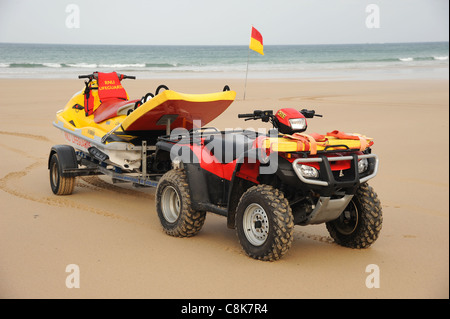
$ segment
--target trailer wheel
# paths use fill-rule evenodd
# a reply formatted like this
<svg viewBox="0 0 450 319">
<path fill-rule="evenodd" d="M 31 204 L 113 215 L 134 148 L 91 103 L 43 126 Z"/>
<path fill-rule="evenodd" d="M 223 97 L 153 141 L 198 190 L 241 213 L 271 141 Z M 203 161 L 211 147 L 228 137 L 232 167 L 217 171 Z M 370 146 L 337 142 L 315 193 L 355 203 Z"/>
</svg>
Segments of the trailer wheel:
<svg viewBox="0 0 450 319">
<path fill-rule="evenodd" d="M 382 210 L 380 202 L 375 191 L 367 183 L 363 183 L 358 189 L 352 200 L 341 215 L 336 220 L 326 223 L 327 230 L 336 243 L 345 247 L 362 249 L 371 246 L 377 239 L 382 227 Z"/>
<path fill-rule="evenodd" d="M 156 190 L 156 204 L 158 216 L 162 225 L 164 232 L 171 236 L 178 237 L 191 237 L 196 235 L 201 229 L 205 221 L 206 212 L 202 211 L 194 211 L 191 206 L 191 199 L 189 191 L 189 187 L 186 176 L 183 170 L 173 169 L 165 174 L 161 179 Z"/>
<path fill-rule="evenodd" d="M 49 165 L 50 181 L 51 188 L 54 194 L 59 195 L 69 195 L 73 192 L 75 184 L 75 176 L 63 176 L 62 171 L 62 166 L 59 158 L 57 153 L 54 153 L 51 157 Z"/>
<path fill-rule="evenodd" d="M 279 190 L 268 185 L 259 185 L 251 188 L 244 193 L 241 198 L 237 207 L 236 216 L 236 223 L 237 235 L 241 245 L 246 253 L 253 258 L 266 261 L 274 261 L 280 259 L 289 249 L 293 240 L 293 231 L 294 225 L 292 212 L 288 201 Z"/>
</svg>

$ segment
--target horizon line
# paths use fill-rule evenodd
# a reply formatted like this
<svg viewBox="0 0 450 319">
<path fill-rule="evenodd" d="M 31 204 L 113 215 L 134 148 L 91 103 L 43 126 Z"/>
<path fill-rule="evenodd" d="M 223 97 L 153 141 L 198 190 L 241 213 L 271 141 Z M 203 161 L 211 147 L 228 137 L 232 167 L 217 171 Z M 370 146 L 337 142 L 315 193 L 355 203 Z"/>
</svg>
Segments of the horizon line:
<svg viewBox="0 0 450 319">
<path fill-rule="evenodd" d="M 121 44 L 101 43 L 97 44 L 87 43 L 62 43 L 40 42 L 4 42 L 0 41 L 0 44 L 25 44 L 48 45 L 68 45 L 91 46 L 184 46 L 188 47 L 203 46 L 220 47 L 243 46 L 247 47 L 249 44 Z M 436 43 L 449 43 L 449 41 L 408 41 L 404 42 L 364 42 L 342 43 L 326 43 L 292 44 L 264 44 L 265 47 L 276 46 L 311 46 L 318 45 L 316 46 L 325 45 L 365 45 L 396 44 L 403 44 Z"/>
</svg>

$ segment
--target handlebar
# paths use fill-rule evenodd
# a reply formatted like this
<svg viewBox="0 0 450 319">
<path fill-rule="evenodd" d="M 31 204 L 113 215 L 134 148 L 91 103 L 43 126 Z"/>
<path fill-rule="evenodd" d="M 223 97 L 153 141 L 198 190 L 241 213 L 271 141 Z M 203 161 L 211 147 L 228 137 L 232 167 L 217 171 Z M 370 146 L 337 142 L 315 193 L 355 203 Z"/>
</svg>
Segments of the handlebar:
<svg viewBox="0 0 450 319">
<path fill-rule="evenodd" d="M 305 118 L 313 118 L 314 116 L 318 117 L 322 117 L 324 116 L 315 113 L 315 110 L 311 110 L 303 109 L 299 112 L 305 116 Z"/>
<path fill-rule="evenodd" d="M 262 111 L 260 110 L 256 110 L 252 113 L 250 113 L 238 114 L 238 118 L 245 118 L 245 121 L 252 120 L 256 120 L 260 119 L 264 122 L 269 122 L 273 117 L 273 111 L 271 110 Z"/>
<path fill-rule="evenodd" d="M 247 114 L 238 114 L 238 118 L 252 118 L 256 115 L 249 113 L 245 113 Z"/>
<path fill-rule="evenodd" d="M 268 122 L 271 118 L 273 120 L 274 115 L 272 110 L 260 111 L 262 110 L 256 110 L 252 113 L 248 113 L 238 114 L 238 118 L 245 118 L 245 121 L 252 120 L 256 120 L 260 119 L 264 122 Z M 320 117 L 324 117 L 322 115 L 318 114 L 315 113 L 315 110 L 311 110 L 303 109 L 299 112 L 306 118 Z"/>
<path fill-rule="evenodd" d="M 98 72 L 93 72 L 95 73 L 84 75 L 79 75 L 78 78 L 81 79 L 88 79 L 90 80 L 97 79 Z M 136 79 L 136 76 L 130 76 L 122 74 L 116 73 L 118 77 L 120 80 L 127 79 Z"/>
</svg>

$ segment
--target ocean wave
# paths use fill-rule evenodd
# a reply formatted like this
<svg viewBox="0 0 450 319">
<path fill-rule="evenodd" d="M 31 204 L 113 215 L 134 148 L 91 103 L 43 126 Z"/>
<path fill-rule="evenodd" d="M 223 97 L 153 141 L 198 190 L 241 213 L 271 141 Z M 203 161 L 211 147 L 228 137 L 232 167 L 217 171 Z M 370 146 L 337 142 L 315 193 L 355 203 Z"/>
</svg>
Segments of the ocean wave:
<svg viewBox="0 0 450 319">
<path fill-rule="evenodd" d="M 178 63 L 147 63 L 146 62 L 145 67 L 150 68 L 170 68 L 182 66 Z"/>
<path fill-rule="evenodd" d="M 65 67 L 65 65 L 60 63 L 47 62 L 41 63 L 30 62 L 28 63 L 0 63 L 1 68 L 2 67 L 19 68 L 60 68 Z"/>
<path fill-rule="evenodd" d="M 57 63 L 42 63 L 42 65 L 46 67 L 57 68 L 61 68 L 62 66 L 61 64 Z"/>
<path fill-rule="evenodd" d="M 83 63 L 66 63 L 68 64 L 63 64 L 68 67 L 81 68 L 95 68 L 99 66 L 97 64 Z"/>
<path fill-rule="evenodd" d="M 146 64 L 144 63 L 126 64 L 122 64 L 119 63 L 115 64 L 99 64 L 98 67 L 103 68 L 142 68 L 146 67 Z"/>
<path fill-rule="evenodd" d="M 207 72 L 238 71 L 245 68 L 245 62 L 237 59 L 232 61 L 210 61 L 208 64 L 201 60 L 195 61 L 180 62 L 128 63 L 122 61 L 102 62 L 95 63 L 85 62 L 12 62 L 7 60 L 0 63 L 0 67 L 5 73 L 5 69 L 49 69 L 54 69 L 54 73 L 58 69 L 64 69 L 68 72 L 71 68 L 78 69 L 91 69 L 101 71 L 106 69 L 111 70 L 115 70 L 165 72 Z M 333 68 L 352 67 L 356 68 L 370 66 L 380 67 L 392 65 L 405 64 L 405 66 L 412 65 L 441 65 L 447 63 L 449 58 L 445 54 L 432 56 L 426 54 L 422 55 L 413 55 L 409 56 L 407 54 L 391 57 L 357 57 L 348 59 L 335 57 L 303 59 L 294 58 L 290 60 L 285 59 L 281 61 L 270 60 L 252 63 L 252 67 L 263 70 L 280 71 L 293 69 L 318 68 Z"/>
<path fill-rule="evenodd" d="M 88 63 L 84 62 L 80 63 L 60 63 L 48 62 L 40 63 L 36 62 L 16 63 L 8 63 L 0 62 L 0 67 L 5 68 L 63 68 L 61 67 L 68 68 L 113 68 L 117 69 L 128 68 L 171 68 L 180 67 L 181 64 L 177 63 L 108 63 L 110 64 L 102 63 Z"/>
<path fill-rule="evenodd" d="M 42 63 L 10 63 L 9 66 L 11 68 L 35 68 L 39 67 L 41 68 L 46 66 Z"/>
<path fill-rule="evenodd" d="M 358 63 L 379 62 L 395 62 L 399 60 L 395 58 L 382 58 L 372 59 L 368 58 L 370 59 L 337 59 L 335 60 L 333 59 L 321 61 L 311 61 L 309 62 L 302 61 L 302 63 L 305 62 L 306 64 L 310 63 L 329 64 L 343 64 Z"/>
<path fill-rule="evenodd" d="M 371 58 L 363 59 L 365 58 L 357 59 L 358 58 L 352 59 L 332 59 L 321 61 L 314 61 L 304 62 L 307 64 L 311 63 L 326 64 L 349 64 L 372 63 L 382 63 L 397 62 L 401 61 L 401 62 L 424 61 L 443 61 L 448 60 L 448 56 L 416 56 L 414 57 L 378 58 Z"/>
<path fill-rule="evenodd" d="M 333 60 L 333 59 L 322 61 L 306 62 L 306 64 L 310 63 L 329 64 L 349 64 L 370 63 L 383 63 L 396 62 L 400 61 L 407 62 L 415 60 L 416 58 L 408 57 L 404 58 L 376 58 L 370 59 L 372 58 L 362 59 L 339 59 Z M 418 58 L 416 59 L 419 60 L 430 60 L 434 59 L 431 57 L 427 57 L 429 58 Z"/>
</svg>

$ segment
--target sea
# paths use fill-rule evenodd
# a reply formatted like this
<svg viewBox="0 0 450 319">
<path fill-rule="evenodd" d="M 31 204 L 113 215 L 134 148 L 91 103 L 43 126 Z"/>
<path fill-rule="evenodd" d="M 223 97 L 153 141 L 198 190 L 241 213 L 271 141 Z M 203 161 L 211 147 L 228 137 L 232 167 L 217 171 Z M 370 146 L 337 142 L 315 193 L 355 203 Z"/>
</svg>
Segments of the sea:
<svg viewBox="0 0 450 319">
<path fill-rule="evenodd" d="M 114 71 L 144 79 L 183 78 L 181 79 L 201 78 L 297 79 L 318 81 L 325 80 L 409 79 L 414 78 L 449 79 L 449 42 L 430 42 L 424 43 L 345 44 L 333 45 L 265 45 L 263 56 L 251 50 L 246 46 L 164 46 L 130 45 L 78 45 L 56 44 L 24 44 L 0 43 L 0 78 L 76 78 L 81 74 L 88 74 L 95 71 L 106 72 Z"/>
</svg>

